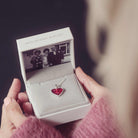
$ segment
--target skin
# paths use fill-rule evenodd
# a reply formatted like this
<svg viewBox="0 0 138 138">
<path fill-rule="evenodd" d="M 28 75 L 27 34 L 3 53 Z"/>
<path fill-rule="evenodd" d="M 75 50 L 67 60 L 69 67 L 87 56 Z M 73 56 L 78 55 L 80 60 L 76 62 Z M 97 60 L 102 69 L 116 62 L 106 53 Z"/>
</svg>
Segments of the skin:
<svg viewBox="0 0 138 138">
<path fill-rule="evenodd" d="M 48 56 L 49 52 L 50 51 L 46 51 L 44 52 L 45 56 Z"/>
<path fill-rule="evenodd" d="M 21 85 L 21 83 L 19 79 L 14 79 L 8 93 L 6 98 L 4 99 L 4 103 L 2 109 L 1 127 L 0 130 L 0 137 L 9 138 L 20 125 L 29 117 L 26 116 L 30 115 L 33 115 L 33 110 L 31 104 L 30 104 L 26 93 L 25 92 L 20 93 Z M 93 79 L 91 77 L 84 73 L 80 67 L 78 67 L 75 71 L 78 79 L 86 91 L 87 92 L 91 95 L 92 95 L 92 99 L 90 99 L 92 106 L 102 97 L 108 95 L 108 91 L 107 89 L 100 85 Z"/>
</svg>

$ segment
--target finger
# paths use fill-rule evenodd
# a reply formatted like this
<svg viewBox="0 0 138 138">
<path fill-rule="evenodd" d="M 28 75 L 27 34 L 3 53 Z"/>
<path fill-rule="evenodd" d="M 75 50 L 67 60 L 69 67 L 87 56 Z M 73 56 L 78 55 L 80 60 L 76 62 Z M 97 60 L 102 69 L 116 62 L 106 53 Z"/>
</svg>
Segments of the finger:
<svg viewBox="0 0 138 138">
<path fill-rule="evenodd" d="M 12 128 L 14 128 L 13 124 L 9 121 L 6 114 L 6 110 L 4 105 L 3 103 L 2 110 L 2 114 L 1 123 L 0 136 L 2 138 L 7 138 L 11 137 L 11 132 L 12 134 L 11 130 L 12 132 Z"/>
<path fill-rule="evenodd" d="M 21 87 L 21 83 L 19 79 L 14 79 L 10 88 L 7 96 L 12 98 L 17 99 L 17 96 L 20 91 Z"/>
<path fill-rule="evenodd" d="M 20 103 L 23 110 L 25 114 L 32 115 L 33 115 L 33 109 L 31 103 L 29 101 L 27 94 L 24 92 L 18 94 L 18 99 L 20 102 L 18 103 Z"/>
<path fill-rule="evenodd" d="M 18 94 L 18 100 L 22 103 L 30 101 L 29 100 L 27 94 L 24 92 L 22 92 Z"/>
<path fill-rule="evenodd" d="M 1 123 L 1 128 L 7 127 L 11 125 L 11 124 L 7 118 L 6 112 L 4 104 L 3 103 L 2 110 Z"/>
<path fill-rule="evenodd" d="M 19 127 L 25 120 L 26 118 L 23 114 L 21 109 L 19 105 L 15 100 L 15 99 L 8 97 L 7 96 L 4 100 L 4 105 L 6 108 L 6 113 L 8 118 L 10 122 L 14 124 L 15 127 Z"/>
<path fill-rule="evenodd" d="M 33 109 L 31 103 L 27 102 L 25 104 L 24 102 L 22 106 L 24 107 L 22 107 L 24 111 L 25 114 L 29 115 L 33 115 L 34 114 Z"/>
<path fill-rule="evenodd" d="M 4 105 L 2 105 L 2 109 L 1 122 L 1 128 L 3 128 L 5 121 L 5 116 L 6 114 L 4 109 Z"/>
<path fill-rule="evenodd" d="M 76 75 L 78 79 L 83 86 L 86 90 L 88 93 L 92 94 L 92 96 L 96 97 L 99 92 L 100 92 L 99 89 L 101 89 L 102 86 L 100 85 L 93 79 L 89 76 L 83 72 L 83 71 L 79 66 L 77 69 L 76 67 L 75 73 L 76 71 Z"/>
</svg>

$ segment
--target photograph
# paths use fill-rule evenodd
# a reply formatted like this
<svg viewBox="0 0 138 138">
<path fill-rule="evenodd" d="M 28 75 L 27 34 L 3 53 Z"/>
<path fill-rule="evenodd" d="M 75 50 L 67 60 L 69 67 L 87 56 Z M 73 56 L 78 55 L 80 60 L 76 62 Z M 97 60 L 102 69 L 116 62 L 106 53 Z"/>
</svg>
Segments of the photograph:
<svg viewBox="0 0 138 138">
<path fill-rule="evenodd" d="M 63 64 L 67 63 L 71 61 L 70 58 L 70 42 L 66 42 L 58 44 L 54 45 L 41 47 L 40 48 L 27 51 L 23 52 L 23 56 L 25 69 L 26 73 L 29 72 L 53 66 L 61 64 Z"/>
</svg>

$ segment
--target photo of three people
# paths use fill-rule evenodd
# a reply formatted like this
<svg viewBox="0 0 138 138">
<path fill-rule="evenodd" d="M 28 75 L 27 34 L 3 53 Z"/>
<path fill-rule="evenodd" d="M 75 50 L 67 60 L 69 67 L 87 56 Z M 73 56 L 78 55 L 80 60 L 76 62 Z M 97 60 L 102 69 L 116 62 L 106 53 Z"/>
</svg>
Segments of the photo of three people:
<svg viewBox="0 0 138 138">
<path fill-rule="evenodd" d="M 61 43 L 63 44 L 53 45 L 55 46 L 50 46 L 42 48 L 32 50 L 28 51 L 27 51 L 23 53 L 24 61 L 26 72 L 28 72 L 49 67 L 70 62 L 70 50 L 69 43 Z"/>
</svg>

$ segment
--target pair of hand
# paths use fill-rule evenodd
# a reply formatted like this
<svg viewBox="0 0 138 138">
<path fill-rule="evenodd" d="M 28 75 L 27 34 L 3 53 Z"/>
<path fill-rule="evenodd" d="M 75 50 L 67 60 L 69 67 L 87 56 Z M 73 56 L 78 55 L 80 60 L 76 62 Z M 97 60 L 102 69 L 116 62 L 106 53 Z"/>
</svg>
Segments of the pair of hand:
<svg viewBox="0 0 138 138">
<path fill-rule="evenodd" d="M 7 96 L 4 100 L 4 103 L 2 109 L 1 130 L 0 128 L 0 137 L 9 138 L 13 133 L 27 118 L 28 117 L 24 115 L 26 114 L 31 115 L 33 114 L 33 110 L 31 105 L 28 100 L 28 98 L 25 92 L 20 94 L 21 84 L 19 79 L 14 79 L 12 84 L 10 88 Z M 90 77 L 84 73 L 80 67 L 79 66 L 76 70 L 76 75 L 78 79 L 83 86 L 86 91 L 93 97 L 91 100 L 92 103 L 94 103 L 99 100 L 102 96 L 107 94 L 107 90 Z"/>
</svg>

